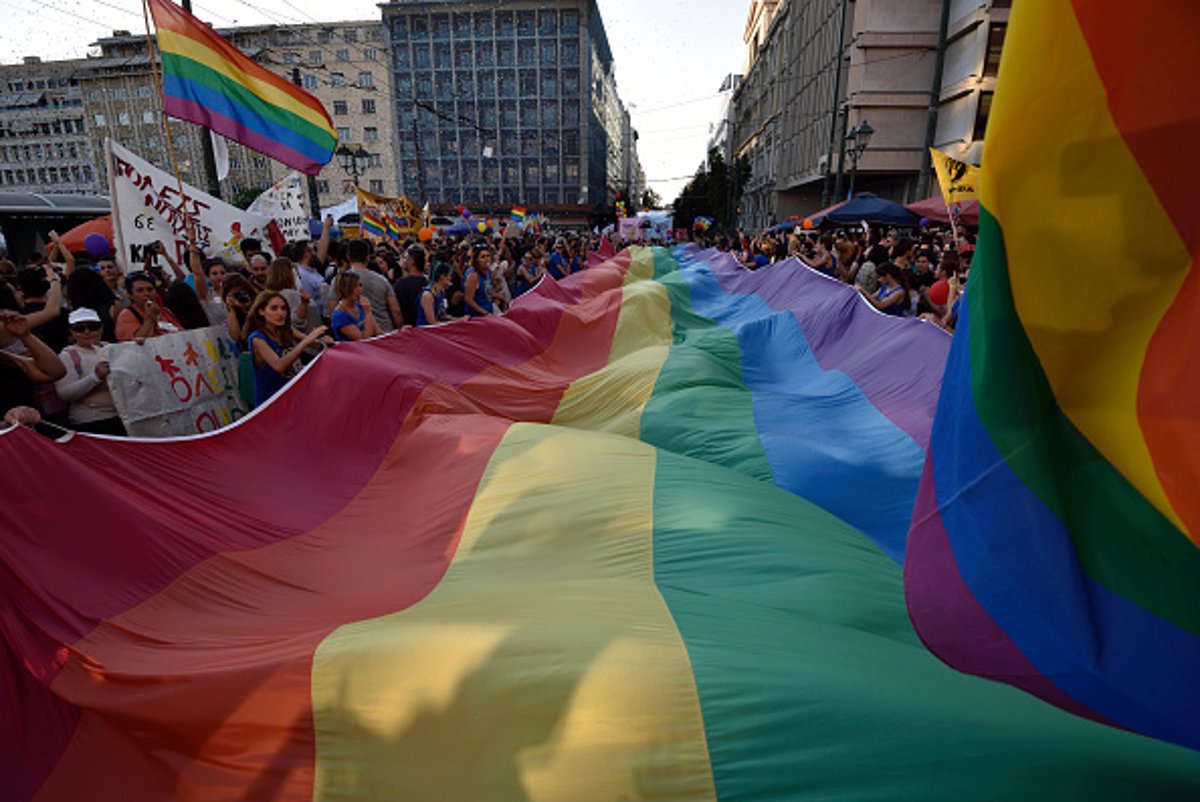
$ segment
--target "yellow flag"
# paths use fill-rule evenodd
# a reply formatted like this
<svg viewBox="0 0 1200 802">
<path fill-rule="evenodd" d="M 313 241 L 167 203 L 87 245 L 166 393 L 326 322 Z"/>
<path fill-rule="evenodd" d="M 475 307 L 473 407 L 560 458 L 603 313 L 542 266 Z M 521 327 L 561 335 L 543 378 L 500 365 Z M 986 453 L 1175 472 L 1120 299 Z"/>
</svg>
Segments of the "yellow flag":
<svg viewBox="0 0 1200 802">
<path fill-rule="evenodd" d="M 947 204 L 960 203 L 972 200 L 978 200 L 980 172 L 979 168 L 953 158 L 935 149 L 930 148 L 932 160 L 937 175 L 943 196 Z"/>
</svg>

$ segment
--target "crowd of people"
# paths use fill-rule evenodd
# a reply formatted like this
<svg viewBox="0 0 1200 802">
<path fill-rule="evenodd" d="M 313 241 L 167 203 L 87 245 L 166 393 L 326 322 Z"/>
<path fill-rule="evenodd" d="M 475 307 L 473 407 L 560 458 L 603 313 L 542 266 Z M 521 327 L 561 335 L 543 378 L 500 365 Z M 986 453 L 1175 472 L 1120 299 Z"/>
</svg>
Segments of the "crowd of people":
<svg viewBox="0 0 1200 802">
<path fill-rule="evenodd" d="M 41 423 L 76 431 L 120 435 L 126 434 L 109 389 L 106 346 L 212 326 L 220 326 L 239 349 L 243 363 L 241 395 L 251 407 L 264 403 L 325 346 L 377 336 L 408 326 L 425 326 L 506 312 L 514 299 L 531 289 L 546 275 L 561 279 L 581 269 L 600 241 L 596 235 L 525 233 L 418 241 L 335 239 L 332 219 L 325 219 L 319 240 L 288 242 L 276 256 L 265 251 L 260 241 L 248 238 L 241 241 L 241 261 L 205 257 L 199 248 L 188 248 L 181 265 L 163 245 L 147 247 L 145 263 L 124 275 L 111 256 L 83 265 L 51 231 L 48 250 L 20 268 L 0 259 L 0 410 L 8 424 Z"/>
<path fill-rule="evenodd" d="M 808 232 L 798 227 L 790 232 L 729 238 L 723 235 L 702 238 L 702 243 L 731 253 L 745 267 L 752 270 L 792 258 L 829 277 L 856 287 L 870 304 L 884 314 L 900 317 L 918 317 L 953 332 L 959 305 L 965 287 L 975 249 L 973 235 L 945 230 L 923 230 L 911 236 L 894 229 L 853 227 L 833 232 Z"/>
<path fill-rule="evenodd" d="M 239 349 L 243 363 L 241 395 L 251 407 L 264 403 L 325 346 L 377 336 L 409 326 L 424 326 L 506 312 L 514 300 L 548 276 L 558 280 L 582 269 L 600 242 L 599 234 L 537 233 L 398 241 L 336 240 L 331 219 L 325 219 L 319 240 L 290 242 L 274 257 L 255 239 L 242 240 L 240 262 L 205 257 L 198 248 L 188 249 L 181 266 L 163 246 L 146 248 L 146 263 L 124 275 L 111 257 L 82 265 L 52 231 L 47 252 L 21 268 L 0 259 L 0 408 L 9 424 L 47 422 L 63 429 L 114 435 L 126 433 L 109 389 L 108 343 L 139 341 L 190 329 L 220 326 Z M 953 331 L 974 248 L 970 237 L 925 230 L 914 238 L 893 230 L 862 227 L 832 233 L 797 231 L 753 237 L 697 234 L 697 244 L 728 252 L 750 271 L 792 258 L 831 278 L 857 287 L 867 302 L 885 315 L 919 317 Z"/>
</svg>

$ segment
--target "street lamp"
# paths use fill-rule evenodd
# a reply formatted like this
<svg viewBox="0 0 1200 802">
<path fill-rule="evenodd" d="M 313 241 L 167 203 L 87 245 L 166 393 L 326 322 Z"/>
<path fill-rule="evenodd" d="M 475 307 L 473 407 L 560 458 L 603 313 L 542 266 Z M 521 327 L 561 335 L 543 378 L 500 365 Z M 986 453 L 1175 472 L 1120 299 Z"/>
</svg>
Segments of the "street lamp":
<svg viewBox="0 0 1200 802">
<path fill-rule="evenodd" d="M 874 133 L 874 129 L 864 120 L 847 134 L 845 138 L 850 145 L 850 153 L 852 161 L 852 165 L 848 197 L 852 199 L 854 195 L 854 189 L 858 165 L 860 157 L 867 148 Z"/>
<path fill-rule="evenodd" d="M 357 185 L 360 174 L 365 172 L 369 163 L 370 155 L 360 144 L 353 151 L 346 144 L 341 144 L 335 151 L 342 169 L 351 175 L 354 184 Z"/>
</svg>

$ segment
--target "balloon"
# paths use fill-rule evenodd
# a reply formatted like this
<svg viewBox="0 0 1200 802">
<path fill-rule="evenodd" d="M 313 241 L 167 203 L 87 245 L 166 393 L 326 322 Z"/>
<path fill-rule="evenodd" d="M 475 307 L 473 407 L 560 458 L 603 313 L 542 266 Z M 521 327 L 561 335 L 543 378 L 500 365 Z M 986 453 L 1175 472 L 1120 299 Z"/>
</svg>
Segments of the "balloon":
<svg viewBox="0 0 1200 802">
<path fill-rule="evenodd" d="M 84 247 L 88 254 L 97 259 L 107 257 L 111 252 L 111 246 L 108 240 L 104 235 L 97 233 L 90 233 L 84 240 Z"/>
<path fill-rule="evenodd" d="M 479 221 L 476 226 L 477 230 L 481 233 L 486 233 L 487 229 L 487 223 L 483 221 Z"/>
<path fill-rule="evenodd" d="M 813 222 L 810 217 L 803 220 L 802 226 L 803 230 L 807 231 L 812 230 L 813 226 Z"/>
<path fill-rule="evenodd" d="M 940 306 L 946 304 L 949 298 L 949 282 L 945 279 L 939 279 L 930 287 L 927 293 L 927 297 L 932 303 Z"/>
<path fill-rule="evenodd" d="M 434 233 L 431 228 L 421 228 L 418 233 L 418 238 L 420 242 L 428 242 L 433 239 Z"/>
<path fill-rule="evenodd" d="M 926 217 L 920 218 L 919 225 L 922 227 L 926 227 L 930 225 L 930 218 Z"/>
</svg>

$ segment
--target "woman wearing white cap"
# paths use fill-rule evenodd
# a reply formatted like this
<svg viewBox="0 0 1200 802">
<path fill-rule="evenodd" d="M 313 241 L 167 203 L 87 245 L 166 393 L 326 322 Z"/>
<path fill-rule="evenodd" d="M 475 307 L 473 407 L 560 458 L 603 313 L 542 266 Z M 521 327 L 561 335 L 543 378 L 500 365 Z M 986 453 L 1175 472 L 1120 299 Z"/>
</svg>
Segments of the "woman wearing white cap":
<svg viewBox="0 0 1200 802">
<path fill-rule="evenodd" d="M 107 344 L 101 341 L 102 322 L 98 313 L 90 308 L 79 308 L 70 313 L 68 324 L 74 343 L 61 350 L 59 358 L 66 370 L 66 375 L 57 381 L 55 388 L 60 398 L 69 404 L 68 419 L 71 429 L 82 432 L 126 436 L 126 431 L 117 413 L 107 382 L 109 367 L 104 350 Z"/>
</svg>

